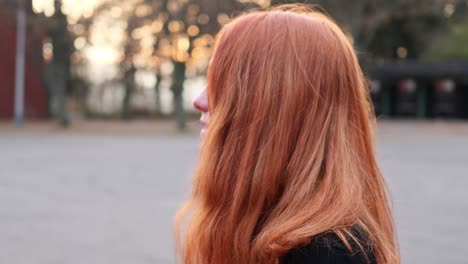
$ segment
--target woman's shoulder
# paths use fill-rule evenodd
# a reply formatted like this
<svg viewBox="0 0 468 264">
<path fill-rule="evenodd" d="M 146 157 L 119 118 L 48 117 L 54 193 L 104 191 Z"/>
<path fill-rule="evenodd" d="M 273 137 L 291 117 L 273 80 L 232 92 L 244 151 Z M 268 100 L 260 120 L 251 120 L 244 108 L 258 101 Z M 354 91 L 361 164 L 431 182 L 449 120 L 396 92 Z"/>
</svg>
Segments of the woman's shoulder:
<svg viewBox="0 0 468 264">
<path fill-rule="evenodd" d="M 281 259 L 281 264 L 299 264 L 303 263 L 326 264 L 377 264 L 375 257 L 371 248 L 367 243 L 361 245 L 363 249 L 355 242 L 349 241 L 352 250 L 349 250 L 340 238 L 335 233 L 325 233 L 327 234 L 320 235 L 313 239 L 310 243 L 291 250 Z M 361 237 L 357 238 L 362 241 Z"/>
</svg>

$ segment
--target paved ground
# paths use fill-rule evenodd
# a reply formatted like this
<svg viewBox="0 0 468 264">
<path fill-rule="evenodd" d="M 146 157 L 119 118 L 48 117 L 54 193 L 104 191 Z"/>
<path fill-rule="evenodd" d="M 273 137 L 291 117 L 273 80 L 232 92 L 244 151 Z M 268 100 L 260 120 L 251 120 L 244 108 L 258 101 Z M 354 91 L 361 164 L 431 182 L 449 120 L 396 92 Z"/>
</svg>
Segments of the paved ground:
<svg viewBox="0 0 468 264">
<path fill-rule="evenodd" d="M 134 122 L 123 126 L 112 123 L 92 125 L 86 124 L 65 132 L 49 125 L 34 125 L 20 131 L 0 123 L 0 264 L 116 264 L 173 263 L 171 227 L 172 216 L 180 203 L 188 193 L 190 175 L 196 158 L 199 142 L 196 132 L 173 136 L 171 126 Z M 403 262 L 413 264 L 467 263 L 468 241 L 468 123 L 415 123 L 401 122 L 383 122 L 379 124 L 379 157 L 393 194 Z"/>
</svg>

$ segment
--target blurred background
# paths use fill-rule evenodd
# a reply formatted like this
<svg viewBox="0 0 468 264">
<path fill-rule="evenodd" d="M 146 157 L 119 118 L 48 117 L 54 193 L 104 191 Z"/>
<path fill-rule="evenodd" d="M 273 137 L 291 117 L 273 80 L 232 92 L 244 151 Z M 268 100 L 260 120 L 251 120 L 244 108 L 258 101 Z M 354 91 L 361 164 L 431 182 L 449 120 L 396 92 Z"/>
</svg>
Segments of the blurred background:
<svg viewBox="0 0 468 264">
<path fill-rule="evenodd" d="M 204 89 L 206 72 L 216 34 L 222 26 L 243 12 L 296 1 L 244 0 L 0 0 L 0 263 L 16 264 L 25 263 L 174 263 L 172 232 L 172 216 L 190 192 L 190 179 L 199 148 L 198 115 L 192 107 L 192 100 Z M 468 0 L 318 0 L 299 2 L 320 5 L 344 28 L 356 47 L 361 65 L 365 72 L 378 120 L 378 156 L 393 195 L 396 220 L 404 263 L 466 263 L 468 227 L 464 224 L 468 219 L 468 108 Z"/>
</svg>

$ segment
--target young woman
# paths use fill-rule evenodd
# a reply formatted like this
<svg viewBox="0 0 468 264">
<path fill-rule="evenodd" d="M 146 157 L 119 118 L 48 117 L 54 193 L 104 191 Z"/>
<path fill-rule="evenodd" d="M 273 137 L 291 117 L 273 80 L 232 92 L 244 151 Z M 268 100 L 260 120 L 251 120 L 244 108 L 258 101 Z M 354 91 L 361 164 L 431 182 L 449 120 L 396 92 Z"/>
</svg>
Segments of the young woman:
<svg viewBox="0 0 468 264">
<path fill-rule="evenodd" d="M 207 90 L 195 101 L 195 105 L 203 114 L 201 119 L 205 126 L 199 163 L 195 175 L 192 196 L 176 217 L 176 237 L 181 261 L 186 264 L 311 263 L 396 264 L 400 263 L 395 232 L 384 181 L 375 158 L 372 137 L 372 126 L 374 119 L 365 80 L 351 43 L 343 32 L 331 19 L 319 12 L 307 10 L 301 6 L 289 6 L 273 10 L 246 14 L 235 19 L 224 27 L 218 35 L 214 53 L 209 69 Z"/>
</svg>

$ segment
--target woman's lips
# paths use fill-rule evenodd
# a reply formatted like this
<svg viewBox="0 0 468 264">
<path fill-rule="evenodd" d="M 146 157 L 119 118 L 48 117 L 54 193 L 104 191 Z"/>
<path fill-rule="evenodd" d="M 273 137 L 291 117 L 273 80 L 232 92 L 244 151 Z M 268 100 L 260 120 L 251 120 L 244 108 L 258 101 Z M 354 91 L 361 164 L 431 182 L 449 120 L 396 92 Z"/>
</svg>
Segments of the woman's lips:
<svg viewBox="0 0 468 264">
<path fill-rule="evenodd" d="M 200 119 L 200 123 L 203 125 L 203 129 L 201 130 L 200 135 L 202 137 L 204 136 L 207 130 L 209 115 L 208 117 L 208 113 L 202 113 L 202 115 Z"/>
<path fill-rule="evenodd" d="M 202 113 L 200 120 L 200 121 L 203 125 L 207 126 L 209 119 L 209 114 L 204 112 L 205 113 Z"/>
<path fill-rule="evenodd" d="M 208 125 L 206 121 L 202 119 L 201 118 L 200 122 L 203 126 L 202 130 L 201 128 L 200 136 L 201 136 L 203 137 L 206 132 L 207 128 L 207 124 Z"/>
</svg>

